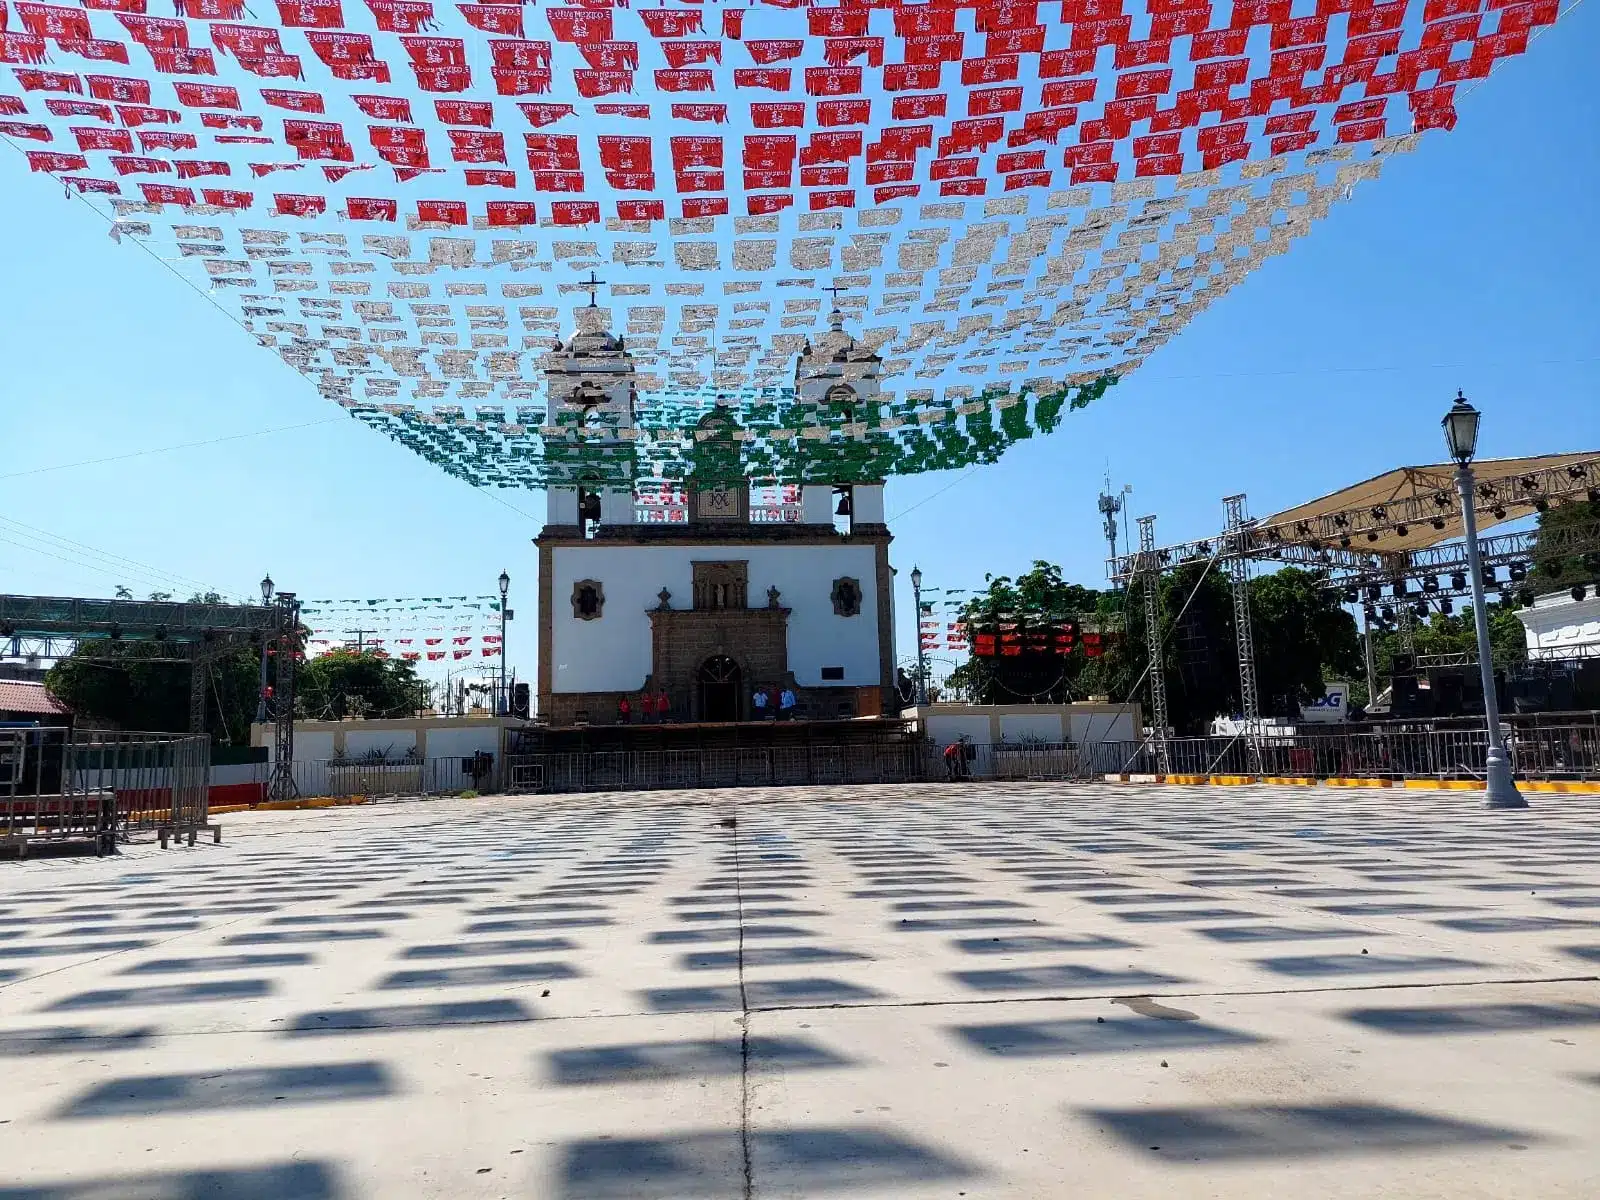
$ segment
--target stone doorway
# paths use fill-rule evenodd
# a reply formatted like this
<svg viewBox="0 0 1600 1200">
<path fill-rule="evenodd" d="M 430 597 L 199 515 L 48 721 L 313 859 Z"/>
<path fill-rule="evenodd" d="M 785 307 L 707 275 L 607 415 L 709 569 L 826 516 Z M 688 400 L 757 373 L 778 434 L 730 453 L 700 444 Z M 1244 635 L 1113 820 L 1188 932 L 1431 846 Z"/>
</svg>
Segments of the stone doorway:
<svg viewBox="0 0 1600 1200">
<path fill-rule="evenodd" d="M 742 673 L 737 663 L 727 655 L 715 655 L 704 661 L 697 672 L 697 687 L 699 703 L 699 719 L 708 722 L 731 722 L 740 720 L 743 699 Z"/>
</svg>

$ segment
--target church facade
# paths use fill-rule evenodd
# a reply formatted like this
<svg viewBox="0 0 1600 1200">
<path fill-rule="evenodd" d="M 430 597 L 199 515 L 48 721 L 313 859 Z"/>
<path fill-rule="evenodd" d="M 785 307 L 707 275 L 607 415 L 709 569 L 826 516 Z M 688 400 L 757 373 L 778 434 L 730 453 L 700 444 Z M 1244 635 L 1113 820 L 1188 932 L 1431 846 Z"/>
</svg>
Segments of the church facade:
<svg viewBox="0 0 1600 1200">
<path fill-rule="evenodd" d="M 643 698 L 665 696 L 671 721 L 722 722 L 758 719 L 755 692 L 789 690 L 796 699 L 794 716 L 816 719 L 879 715 L 894 680 L 892 582 L 882 480 L 839 480 L 792 486 L 781 514 L 752 506 L 750 482 L 712 475 L 686 480 L 677 521 L 652 521 L 628 470 L 631 442 L 590 438 L 591 459 L 607 467 L 590 481 L 549 489 L 547 524 L 535 541 L 539 557 L 539 715 L 552 726 L 615 723 L 624 697 L 639 721 Z M 545 361 L 550 423 L 603 423 L 618 430 L 630 427 L 637 401 L 632 361 L 621 338 L 592 329 L 558 345 Z M 878 389 L 879 358 L 845 333 L 836 312 L 831 327 L 801 354 L 796 369 L 796 395 L 801 402 L 871 401 Z M 732 447 L 731 420 L 719 412 L 701 424 L 704 442 Z"/>
</svg>

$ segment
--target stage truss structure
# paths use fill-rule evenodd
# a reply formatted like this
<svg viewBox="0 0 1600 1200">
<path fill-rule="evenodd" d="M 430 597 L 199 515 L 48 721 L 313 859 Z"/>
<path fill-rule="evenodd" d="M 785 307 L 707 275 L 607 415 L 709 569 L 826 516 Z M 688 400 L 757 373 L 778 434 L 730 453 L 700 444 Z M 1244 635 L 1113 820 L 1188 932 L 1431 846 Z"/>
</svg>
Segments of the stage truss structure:
<svg viewBox="0 0 1600 1200">
<path fill-rule="evenodd" d="M 1140 585 L 1147 631 L 1159 629 L 1159 576 L 1183 566 L 1222 564 L 1229 577 L 1240 678 L 1242 723 L 1251 763 L 1259 763 L 1260 713 L 1248 595 L 1249 566 L 1256 562 L 1295 566 L 1315 572 L 1324 587 L 1339 592 L 1344 603 L 1361 606 L 1367 623 L 1397 628 L 1408 651 L 1415 619 L 1437 605 L 1442 612 L 1472 592 L 1453 463 L 1401 469 L 1264 520 L 1249 518 L 1244 493 L 1224 498 L 1224 529 L 1213 537 L 1157 547 L 1154 535 L 1155 516 L 1139 517 L 1139 551 L 1106 560 L 1110 580 Z M 1600 452 L 1475 463 L 1474 510 L 1481 529 L 1577 502 L 1600 503 Z M 1536 553 L 1546 560 L 1600 554 L 1600 521 L 1588 521 L 1478 538 L 1486 586 L 1507 595 L 1523 591 Z M 1167 710 L 1161 640 L 1148 634 L 1152 729 L 1159 772 L 1166 773 Z"/>
<path fill-rule="evenodd" d="M 189 733 L 204 733 L 211 664 L 217 656 L 241 645 L 270 648 L 277 661 L 277 682 L 272 705 L 279 749 L 287 744 L 292 762 L 295 658 L 301 653 L 298 614 L 292 593 L 281 593 L 272 606 L 0 595 L 0 642 L 19 652 L 26 646 L 58 659 L 70 655 L 110 657 L 112 646 L 119 661 L 181 663 L 189 665 Z"/>
</svg>

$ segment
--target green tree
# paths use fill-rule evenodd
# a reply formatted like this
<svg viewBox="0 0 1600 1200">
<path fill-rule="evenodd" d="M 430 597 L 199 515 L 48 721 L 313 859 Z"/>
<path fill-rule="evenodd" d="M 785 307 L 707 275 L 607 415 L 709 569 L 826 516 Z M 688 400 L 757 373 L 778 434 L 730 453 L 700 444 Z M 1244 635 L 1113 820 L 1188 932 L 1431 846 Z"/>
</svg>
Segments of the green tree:
<svg viewBox="0 0 1600 1200">
<path fill-rule="evenodd" d="M 1361 647 L 1354 619 L 1340 607 L 1337 595 L 1310 572 L 1287 568 L 1251 580 L 1250 595 L 1260 704 L 1264 714 L 1294 717 L 1300 705 L 1321 695 L 1328 681 L 1361 677 Z M 1038 560 L 1029 572 L 1016 578 L 988 576 L 988 589 L 969 604 L 964 615 L 973 627 L 994 626 L 1004 619 L 1040 622 L 1083 614 L 1098 614 L 1123 626 L 1121 634 L 1107 640 L 1103 655 L 1090 659 L 1081 644 L 1063 661 L 1060 682 L 1040 699 L 1059 701 L 1101 694 L 1148 703 L 1147 644 L 1140 579 L 1133 581 L 1125 592 L 1087 588 L 1064 580 L 1058 567 Z M 1169 719 L 1180 732 L 1203 732 L 1216 715 L 1237 713 L 1242 709 L 1230 584 L 1217 566 L 1191 562 L 1164 574 L 1160 582 L 1162 632 Z M 992 662 L 972 657 L 951 675 L 951 685 L 985 704 L 1019 700 L 996 684 Z"/>
<path fill-rule="evenodd" d="M 413 662 L 393 658 L 380 651 L 336 649 L 300 664 L 296 682 L 297 716 L 313 719 L 338 719 L 348 717 L 389 718 L 409 716 L 431 703 L 431 685 L 417 677 Z"/>
<path fill-rule="evenodd" d="M 1323 696 L 1326 684 L 1340 679 L 1353 682 L 1364 677 L 1360 635 L 1354 618 L 1340 606 L 1337 595 L 1310 572 L 1289 567 L 1251 580 L 1250 597 L 1260 701 L 1263 714 L 1295 718 L 1301 706 Z"/>
<path fill-rule="evenodd" d="M 189 728 L 190 666 L 183 662 L 148 662 L 149 643 L 96 641 L 92 644 L 82 643 L 52 667 L 45 680 L 51 692 L 75 712 L 78 721 L 143 732 L 186 732 Z M 246 745 L 257 702 L 259 650 L 241 645 L 213 658 L 208 664 L 206 729 L 217 743 Z"/>
<path fill-rule="evenodd" d="M 1532 557 L 1534 565 L 1533 578 L 1537 586 L 1552 588 L 1600 583 L 1600 501 L 1574 500 L 1552 506 L 1539 516 Z M 1588 551 L 1569 552 L 1574 539 L 1581 539 Z"/>
<path fill-rule="evenodd" d="M 1418 656 L 1463 653 L 1477 657 L 1476 631 L 1472 608 L 1468 605 L 1452 615 L 1434 611 L 1426 618 L 1416 618 L 1413 629 L 1413 646 Z M 1516 615 L 1516 606 L 1490 601 L 1486 607 L 1490 630 L 1491 660 L 1496 669 L 1502 670 L 1527 660 L 1526 630 Z M 1400 650 L 1400 635 L 1396 628 L 1372 630 L 1375 670 L 1380 677 L 1391 674 L 1394 655 Z"/>
</svg>

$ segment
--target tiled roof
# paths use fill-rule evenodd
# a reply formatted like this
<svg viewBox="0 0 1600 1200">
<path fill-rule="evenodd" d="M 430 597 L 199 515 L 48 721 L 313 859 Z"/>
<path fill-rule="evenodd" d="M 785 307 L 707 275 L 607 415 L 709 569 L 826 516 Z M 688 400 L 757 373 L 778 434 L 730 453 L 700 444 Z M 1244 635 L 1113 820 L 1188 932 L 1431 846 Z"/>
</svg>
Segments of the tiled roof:
<svg viewBox="0 0 1600 1200">
<path fill-rule="evenodd" d="M 0 712 L 26 713 L 53 716 L 70 716 L 72 711 L 49 693 L 44 684 L 28 681 L 0 680 Z"/>
</svg>

